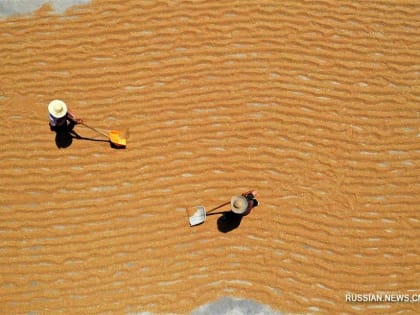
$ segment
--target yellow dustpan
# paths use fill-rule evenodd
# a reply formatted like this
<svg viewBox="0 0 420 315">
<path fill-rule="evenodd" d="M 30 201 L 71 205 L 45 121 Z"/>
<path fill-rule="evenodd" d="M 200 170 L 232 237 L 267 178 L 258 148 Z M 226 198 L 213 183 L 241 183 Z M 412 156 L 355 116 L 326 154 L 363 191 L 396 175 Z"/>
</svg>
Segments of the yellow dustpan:
<svg viewBox="0 0 420 315">
<path fill-rule="evenodd" d="M 119 147 L 125 147 L 127 143 L 126 138 L 122 137 L 121 132 L 116 130 L 111 130 L 109 133 L 109 138 L 110 142 Z"/>
<path fill-rule="evenodd" d="M 99 134 L 108 138 L 111 143 L 112 144 L 117 147 L 121 148 L 126 147 L 127 143 L 126 137 L 123 136 L 121 131 L 113 130 L 110 131 L 108 135 L 104 132 L 103 132 L 84 123 L 81 124 L 84 125 L 84 126 L 92 130 L 93 130 Z"/>
</svg>

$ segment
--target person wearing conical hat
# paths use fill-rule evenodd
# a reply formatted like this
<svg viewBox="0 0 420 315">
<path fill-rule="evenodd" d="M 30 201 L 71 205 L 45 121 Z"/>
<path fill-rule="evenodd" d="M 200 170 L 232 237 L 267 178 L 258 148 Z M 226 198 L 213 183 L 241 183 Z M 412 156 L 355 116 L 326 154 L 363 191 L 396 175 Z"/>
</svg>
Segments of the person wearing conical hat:
<svg viewBox="0 0 420 315">
<path fill-rule="evenodd" d="M 255 190 L 251 190 L 240 195 L 233 196 L 230 201 L 231 209 L 230 211 L 225 211 L 218 221 L 218 227 L 219 231 L 226 233 L 238 227 L 240 224 L 243 217 L 248 215 L 251 212 L 253 208 L 258 207 L 259 203 L 256 199 L 257 193 Z"/>
<path fill-rule="evenodd" d="M 48 106 L 49 118 L 50 122 L 49 122 L 51 129 L 56 130 L 62 128 L 72 128 L 76 124 L 83 123 L 83 120 L 76 117 L 68 108 L 65 102 L 57 99 L 50 102 Z"/>
<path fill-rule="evenodd" d="M 239 196 L 233 196 L 231 199 L 231 208 L 233 213 L 244 216 L 248 215 L 251 211 L 251 210 L 259 205 L 259 202 L 255 199 L 257 195 L 257 193 L 254 189 L 254 191 L 250 191 L 246 192 Z"/>
</svg>

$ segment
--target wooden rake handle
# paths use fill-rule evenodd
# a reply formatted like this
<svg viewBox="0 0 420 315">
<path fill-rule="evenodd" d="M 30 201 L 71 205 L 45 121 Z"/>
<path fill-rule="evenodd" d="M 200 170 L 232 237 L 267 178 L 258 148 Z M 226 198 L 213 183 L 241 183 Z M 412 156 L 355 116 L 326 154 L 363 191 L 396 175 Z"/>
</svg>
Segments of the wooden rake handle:
<svg viewBox="0 0 420 315">
<path fill-rule="evenodd" d="M 227 202 L 216 207 L 206 212 L 206 214 L 209 214 L 214 211 L 231 203 L 230 202 L 229 200 L 228 202 Z"/>
<path fill-rule="evenodd" d="M 108 138 L 108 135 L 106 133 L 102 132 L 99 130 L 90 126 L 85 123 L 82 123 L 80 124 L 94 131 L 99 134 Z"/>
</svg>

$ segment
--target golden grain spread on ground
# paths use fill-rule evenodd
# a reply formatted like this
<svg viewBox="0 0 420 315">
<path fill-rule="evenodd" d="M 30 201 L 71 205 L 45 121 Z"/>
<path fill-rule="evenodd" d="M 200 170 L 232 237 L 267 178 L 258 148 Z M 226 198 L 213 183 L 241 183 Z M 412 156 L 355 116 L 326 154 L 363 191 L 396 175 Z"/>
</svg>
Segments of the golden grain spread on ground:
<svg viewBox="0 0 420 315">
<path fill-rule="evenodd" d="M 139 311 L 187 313 L 224 295 L 256 300 L 282 312 L 332 314 L 336 313 L 413 314 L 419 312 L 420 303 L 347 303 L 345 293 L 397 292 L 419 295 L 420 161 L 420 18 L 419 1 L 134 1 L 112 0 L 72 8 L 60 16 L 45 6 L 33 14 L 0 20 L 0 179 L 0 314 L 120 314 Z M 69 147 L 58 149 L 48 125 L 47 104 L 54 98 L 62 99 L 86 122 L 98 128 L 131 130 L 126 150 L 111 149 L 107 143 L 74 139 Z M 239 227 L 225 234 L 218 231 L 218 215 L 209 216 L 204 224 L 190 229 L 185 211 L 198 204 L 210 208 L 229 200 L 231 196 L 253 188 L 260 192 L 260 206 L 243 219 Z M 84 137 L 96 138 L 95 132 L 77 125 L 75 131 Z"/>
</svg>

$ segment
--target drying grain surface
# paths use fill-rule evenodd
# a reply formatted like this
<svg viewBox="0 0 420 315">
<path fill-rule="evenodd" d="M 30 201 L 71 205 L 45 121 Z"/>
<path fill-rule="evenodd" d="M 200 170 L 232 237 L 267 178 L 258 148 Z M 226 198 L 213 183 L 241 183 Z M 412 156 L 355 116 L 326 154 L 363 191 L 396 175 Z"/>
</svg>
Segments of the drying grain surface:
<svg viewBox="0 0 420 315">
<path fill-rule="evenodd" d="M 0 20 L 0 161 L 0 314 L 120 314 L 139 311 L 185 313 L 225 295 L 257 300 L 280 312 L 321 313 L 418 314 L 420 303 L 346 303 L 345 293 L 391 293 L 420 294 L 420 183 L 420 88 L 420 10 L 417 1 L 172 1 L 121 1 L 113 0 L 75 7 L 58 16 L 45 6 L 33 14 Z M 59 149 L 48 126 L 47 105 L 54 98 L 63 99 L 87 124 L 104 129 L 130 130 L 127 150 L 114 150 L 105 142 L 74 139 L 68 147 Z M 209 209 L 252 187 L 260 192 L 260 204 L 237 228 L 225 234 L 218 230 L 219 215 L 209 216 L 204 224 L 190 229 L 185 212 L 195 205 L 204 205 Z M 96 134 L 81 125 L 74 129 L 82 137 L 98 139 Z"/>
</svg>

